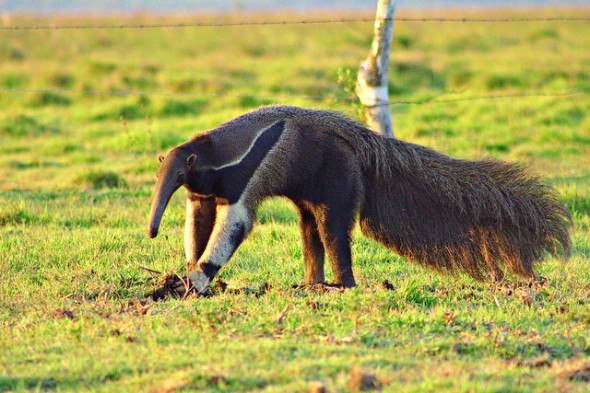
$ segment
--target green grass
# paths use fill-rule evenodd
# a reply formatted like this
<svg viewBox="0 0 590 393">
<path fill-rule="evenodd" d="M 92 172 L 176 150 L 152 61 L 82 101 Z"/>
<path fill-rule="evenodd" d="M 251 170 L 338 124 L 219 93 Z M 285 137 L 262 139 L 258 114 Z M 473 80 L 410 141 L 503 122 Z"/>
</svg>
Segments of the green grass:
<svg viewBox="0 0 590 393">
<path fill-rule="evenodd" d="M 582 91 L 586 94 L 557 97 L 529 97 L 391 106 L 397 138 L 429 146 L 459 158 L 496 158 L 524 163 L 554 186 L 574 217 L 572 258 L 567 262 L 551 258 L 537 270 L 546 281 L 530 286 L 513 278 L 504 285 L 480 284 L 465 276 L 446 277 L 413 265 L 355 231 L 353 245 L 354 267 L 359 287 L 342 293 L 321 293 L 290 288 L 304 277 L 297 214 L 286 201 L 277 198 L 261 205 L 255 230 L 220 274 L 212 297 L 152 303 L 143 298 L 162 277 L 142 268 L 183 273 L 183 194 L 175 195 L 163 219 L 160 236 L 152 241 L 144 235 L 158 155 L 194 134 L 265 103 L 282 103 L 338 110 L 355 118 L 359 108 L 338 99 L 350 96 L 358 63 L 366 56 L 372 35 L 372 23 L 173 29 L 6 31 L 0 43 L 0 86 L 25 89 L 47 88 L 72 89 L 80 93 L 0 92 L 0 390 L 111 391 L 306 391 L 310 381 L 322 381 L 330 392 L 347 391 L 355 369 L 377 377 L 383 391 L 587 392 L 590 375 L 590 77 L 590 28 L 586 22 L 495 23 L 396 23 L 390 81 L 393 101 L 438 100 L 529 91 Z M 129 90 L 203 95 L 169 97 L 165 95 L 128 96 L 88 94 L 83 90 Z M 12 22 L 37 24 L 89 22 L 75 19 L 41 20 L 22 16 Z M 547 10 L 498 14 L 502 16 L 547 16 Z M 549 16 L 589 14 L 587 9 L 553 12 Z M 308 19 L 307 15 L 267 16 L 236 16 L 230 18 L 264 17 Z M 149 16 L 137 16 L 131 23 L 162 22 Z M 323 100 L 308 100 L 300 95 L 323 95 Z M 490 17 L 489 12 L 472 11 L 476 17 Z M 107 23 L 127 22 L 115 15 Z"/>
</svg>

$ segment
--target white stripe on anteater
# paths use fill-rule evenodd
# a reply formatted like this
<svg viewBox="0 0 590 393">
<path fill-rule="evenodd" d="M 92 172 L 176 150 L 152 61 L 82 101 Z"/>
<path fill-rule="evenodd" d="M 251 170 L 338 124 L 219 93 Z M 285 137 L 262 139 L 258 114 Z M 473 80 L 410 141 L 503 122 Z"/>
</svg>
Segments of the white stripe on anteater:
<svg viewBox="0 0 590 393">
<path fill-rule="evenodd" d="M 263 129 L 260 129 L 256 136 L 249 146 L 248 147 L 244 154 L 237 159 L 233 161 L 216 167 L 212 167 L 212 169 L 219 170 L 230 167 L 239 165 L 248 155 L 252 150 L 255 146 L 257 142 L 266 131 L 272 128 L 275 124 L 272 125 Z"/>
</svg>

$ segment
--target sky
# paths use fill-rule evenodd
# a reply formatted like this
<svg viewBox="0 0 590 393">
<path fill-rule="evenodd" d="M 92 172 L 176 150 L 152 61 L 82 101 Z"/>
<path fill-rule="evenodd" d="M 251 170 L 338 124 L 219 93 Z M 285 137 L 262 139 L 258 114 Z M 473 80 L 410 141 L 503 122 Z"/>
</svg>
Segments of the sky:
<svg viewBox="0 0 590 393">
<path fill-rule="evenodd" d="M 0 12 L 67 13 L 102 13 L 135 12 L 147 11 L 152 12 L 184 12 L 225 11 L 240 10 L 257 11 L 261 10 L 270 11 L 284 9 L 298 10 L 331 9 L 339 10 L 370 9 L 375 9 L 376 0 L 227 0 L 84 0 L 0 0 Z M 544 6 L 557 6 L 571 4 L 583 4 L 590 5 L 590 0 L 425 0 L 398 0 L 398 9 L 433 8 L 459 8 L 483 6 L 503 7 Z"/>
</svg>

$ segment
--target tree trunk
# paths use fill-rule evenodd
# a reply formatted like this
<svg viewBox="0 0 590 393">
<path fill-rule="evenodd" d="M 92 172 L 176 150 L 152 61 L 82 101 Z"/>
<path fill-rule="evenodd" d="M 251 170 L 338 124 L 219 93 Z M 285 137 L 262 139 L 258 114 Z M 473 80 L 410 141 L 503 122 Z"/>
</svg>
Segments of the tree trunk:
<svg viewBox="0 0 590 393">
<path fill-rule="evenodd" d="M 374 29 L 374 36 L 370 52 L 366 60 L 361 63 L 357 79 L 356 92 L 361 103 L 365 108 L 366 121 L 369 127 L 387 137 L 393 137 L 393 129 L 388 98 L 388 71 L 393 32 L 395 8 L 397 0 L 378 0 Z"/>
</svg>

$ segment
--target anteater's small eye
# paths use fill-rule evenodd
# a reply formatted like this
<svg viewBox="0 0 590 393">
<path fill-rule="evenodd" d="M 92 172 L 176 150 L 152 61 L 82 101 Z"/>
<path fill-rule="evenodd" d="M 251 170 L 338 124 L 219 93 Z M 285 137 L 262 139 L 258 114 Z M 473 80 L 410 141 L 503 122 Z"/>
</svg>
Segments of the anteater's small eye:
<svg viewBox="0 0 590 393">
<path fill-rule="evenodd" d="M 183 173 L 179 173 L 177 176 L 177 181 L 181 183 L 183 183 L 184 179 L 184 177 Z"/>
</svg>

